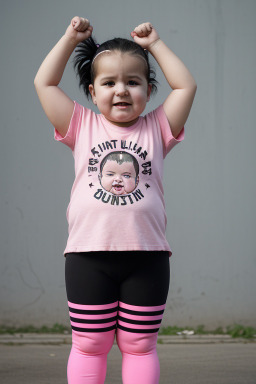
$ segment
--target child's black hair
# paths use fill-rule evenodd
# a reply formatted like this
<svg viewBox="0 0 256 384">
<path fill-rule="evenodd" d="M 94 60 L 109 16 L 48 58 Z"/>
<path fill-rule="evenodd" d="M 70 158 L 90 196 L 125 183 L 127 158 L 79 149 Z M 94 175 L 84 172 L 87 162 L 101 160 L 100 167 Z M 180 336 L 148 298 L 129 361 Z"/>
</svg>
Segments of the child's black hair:
<svg viewBox="0 0 256 384">
<path fill-rule="evenodd" d="M 89 89 L 89 85 L 94 83 L 95 75 L 94 69 L 93 60 L 99 53 L 106 50 L 115 51 L 119 51 L 122 53 L 129 53 L 140 56 L 146 60 L 147 68 L 146 76 L 148 83 L 152 85 L 152 93 L 156 92 L 157 88 L 157 82 L 155 78 L 155 72 L 149 62 L 148 56 L 148 52 L 145 50 L 138 44 L 133 41 L 127 39 L 121 38 L 116 38 L 107 41 L 100 45 L 98 45 L 94 39 L 91 37 L 79 43 L 75 52 L 74 65 L 75 70 L 79 79 L 79 86 L 82 87 L 88 99 L 90 95 Z"/>
</svg>

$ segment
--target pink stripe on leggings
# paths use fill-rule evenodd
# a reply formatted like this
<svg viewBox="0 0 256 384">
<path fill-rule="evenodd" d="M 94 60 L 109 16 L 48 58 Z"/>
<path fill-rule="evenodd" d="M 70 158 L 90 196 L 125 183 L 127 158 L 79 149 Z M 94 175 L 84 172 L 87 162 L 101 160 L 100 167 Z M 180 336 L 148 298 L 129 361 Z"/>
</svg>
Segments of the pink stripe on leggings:
<svg viewBox="0 0 256 384">
<path fill-rule="evenodd" d="M 159 328 L 160 324 L 146 325 L 142 325 L 127 323 L 123 321 L 119 320 L 118 319 L 118 324 L 124 327 L 134 329 L 146 329 L 144 330 L 150 329 L 154 329 Z"/>
<path fill-rule="evenodd" d="M 163 314 L 159 315 L 151 316 L 143 316 L 130 314 L 123 312 L 120 309 L 119 314 L 119 315 L 127 319 L 133 320 L 144 321 L 161 320 L 162 320 L 163 316 Z"/>
<path fill-rule="evenodd" d="M 164 310 L 166 306 L 166 304 L 165 304 L 158 306 L 137 306 L 126 304 L 122 302 L 119 302 L 119 307 L 122 308 L 134 311 L 138 311 L 142 312 L 143 311 L 148 312 Z"/>
<path fill-rule="evenodd" d="M 112 326 L 116 324 L 116 321 L 111 322 L 107 323 L 99 324 L 88 324 L 78 323 L 71 321 L 70 322 L 71 326 L 77 327 L 81 329 L 82 328 L 92 329 L 97 328 L 107 328 Z"/>
<path fill-rule="evenodd" d="M 117 301 L 113 303 L 109 304 L 97 305 L 88 305 L 76 304 L 68 301 L 68 306 L 71 308 L 81 310 L 104 310 L 114 308 L 118 305 L 118 303 Z"/>
<path fill-rule="evenodd" d="M 69 312 L 70 316 L 70 317 L 78 319 L 91 320 L 96 320 L 107 319 L 113 317 L 117 315 L 117 310 L 110 313 L 104 314 L 95 315 L 89 314 L 79 314 L 71 312 Z"/>
</svg>

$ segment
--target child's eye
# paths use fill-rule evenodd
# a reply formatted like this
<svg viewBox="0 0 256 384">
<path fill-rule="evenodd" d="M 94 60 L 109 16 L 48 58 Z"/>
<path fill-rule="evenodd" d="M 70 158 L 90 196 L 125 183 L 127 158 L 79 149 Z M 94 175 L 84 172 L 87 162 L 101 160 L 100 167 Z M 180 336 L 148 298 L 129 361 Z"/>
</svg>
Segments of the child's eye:
<svg viewBox="0 0 256 384">
<path fill-rule="evenodd" d="M 128 179 L 132 176 L 128 175 L 123 175 L 125 179 L 126 178 Z"/>
<path fill-rule="evenodd" d="M 133 80 L 130 80 L 128 83 L 128 85 L 133 86 L 138 85 L 138 82 Z"/>
<path fill-rule="evenodd" d="M 104 86 L 106 86 L 111 87 L 115 85 L 114 81 L 109 81 L 105 83 L 104 82 Z"/>
</svg>

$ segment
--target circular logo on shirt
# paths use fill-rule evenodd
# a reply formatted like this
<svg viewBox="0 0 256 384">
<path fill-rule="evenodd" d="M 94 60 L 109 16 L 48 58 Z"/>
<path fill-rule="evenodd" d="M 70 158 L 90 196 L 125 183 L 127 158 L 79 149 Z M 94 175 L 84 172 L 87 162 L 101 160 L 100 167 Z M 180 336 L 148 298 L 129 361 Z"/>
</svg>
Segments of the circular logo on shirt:
<svg viewBox="0 0 256 384">
<path fill-rule="evenodd" d="M 89 160 L 88 172 L 89 186 L 94 192 L 94 197 L 104 203 L 109 203 L 113 205 L 124 205 L 131 204 L 144 198 L 145 189 L 150 189 L 149 178 L 152 173 L 151 162 L 147 160 L 148 153 L 135 143 L 130 142 L 127 144 L 125 140 L 111 140 L 97 145 L 91 149 L 92 156 Z"/>
</svg>

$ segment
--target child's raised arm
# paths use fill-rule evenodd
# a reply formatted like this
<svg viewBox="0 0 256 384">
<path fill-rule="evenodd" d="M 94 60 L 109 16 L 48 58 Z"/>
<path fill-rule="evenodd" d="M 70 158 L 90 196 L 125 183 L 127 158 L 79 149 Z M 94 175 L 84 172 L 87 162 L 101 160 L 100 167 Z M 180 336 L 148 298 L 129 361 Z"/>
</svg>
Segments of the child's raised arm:
<svg viewBox="0 0 256 384">
<path fill-rule="evenodd" d="M 193 102 L 197 87 L 195 80 L 189 71 L 179 58 L 169 49 L 161 39 L 151 23 L 144 23 L 135 28 L 131 35 L 134 39 L 134 41 L 150 52 L 158 63 L 172 89 L 172 91 L 164 102 L 163 106 L 170 125 L 173 136 L 177 138 L 187 119 Z"/>
<path fill-rule="evenodd" d="M 41 65 L 34 80 L 35 87 L 42 106 L 49 120 L 63 137 L 64 137 L 67 131 L 73 111 L 74 105 L 73 101 L 58 87 L 65 69 L 67 63 L 73 51 L 78 43 L 90 37 L 93 29 L 88 20 L 78 17 L 74 17 L 71 22 L 64 35 L 50 52 Z"/>
</svg>

